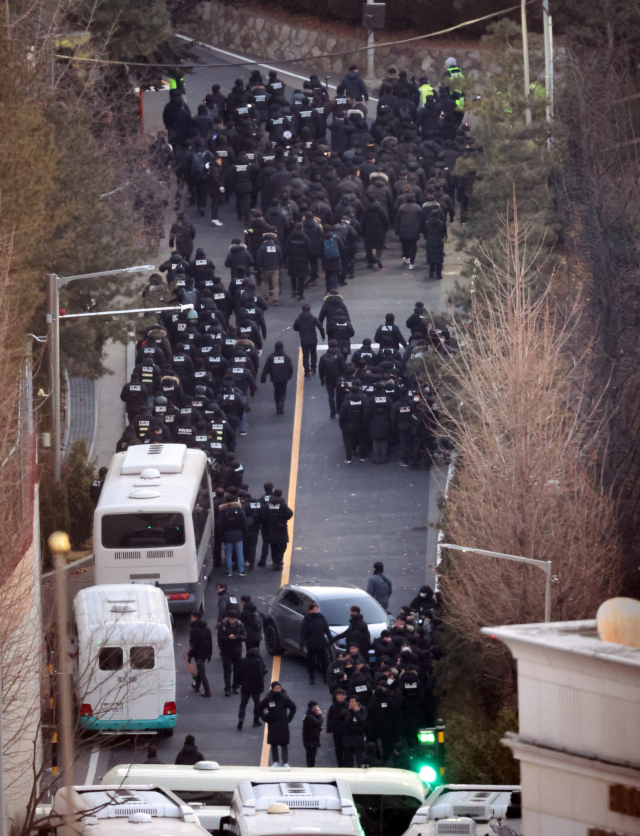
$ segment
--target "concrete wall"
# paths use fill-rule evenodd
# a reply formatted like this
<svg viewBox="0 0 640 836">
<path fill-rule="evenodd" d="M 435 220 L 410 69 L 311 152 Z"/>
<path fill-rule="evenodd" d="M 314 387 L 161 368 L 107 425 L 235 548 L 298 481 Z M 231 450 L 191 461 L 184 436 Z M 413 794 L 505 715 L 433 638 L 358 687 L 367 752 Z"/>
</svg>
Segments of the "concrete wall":
<svg viewBox="0 0 640 836">
<path fill-rule="evenodd" d="M 41 674 L 43 659 L 42 624 L 40 586 L 40 543 L 38 491 L 36 486 L 33 507 L 33 541 L 1 590 L 0 633 L 2 640 L 2 770 L 6 832 L 16 831 L 21 827 L 34 780 L 42 761 L 42 742 L 40 726 L 41 706 Z"/>
<path fill-rule="evenodd" d="M 354 52 L 365 44 L 365 38 L 342 38 L 327 32 L 308 29 L 295 25 L 295 18 L 288 24 L 212 0 L 199 4 L 201 22 L 183 32 L 213 45 L 255 55 L 264 60 L 282 61 L 298 58 L 305 59 L 298 65 L 292 65 L 292 71 L 304 74 L 304 69 L 311 67 L 328 72 L 343 74 L 351 63 L 357 63 L 364 77 L 366 66 L 366 52 Z M 381 79 L 390 65 L 416 75 L 427 74 L 433 84 L 443 75 L 445 59 L 453 54 L 471 81 L 481 68 L 480 51 L 471 51 L 444 49 L 426 39 L 416 43 L 376 49 L 376 76 Z M 327 53 L 344 53 L 348 54 L 333 58 L 318 58 Z"/>
</svg>

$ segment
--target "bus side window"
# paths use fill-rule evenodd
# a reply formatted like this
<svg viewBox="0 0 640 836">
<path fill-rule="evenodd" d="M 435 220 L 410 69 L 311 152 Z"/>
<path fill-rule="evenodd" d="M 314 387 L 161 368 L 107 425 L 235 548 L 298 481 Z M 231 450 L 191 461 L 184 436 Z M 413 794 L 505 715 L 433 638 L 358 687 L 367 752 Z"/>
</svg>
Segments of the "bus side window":
<svg viewBox="0 0 640 836">
<path fill-rule="evenodd" d="M 123 665 L 123 652 L 121 647 L 101 647 L 99 654 L 99 669 L 103 671 L 114 671 L 122 669 Z"/>
<path fill-rule="evenodd" d="M 205 529 L 210 510 L 210 496 L 206 468 L 199 487 L 192 516 L 193 520 L 194 535 L 196 547 L 196 551 L 198 551 Z"/>
<path fill-rule="evenodd" d="M 377 794 L 354 794 L 354 800 L 356 807 L 365 836 L 394 836 L 396 835 L 382 830 L 381 812 L 381 796 Z"/>
<path fill-rule="evenodd" d="M 420 801 L 412 796 L 402 795 L 382 795 L 382 813 L 381 832 L 388 836 L 393 836 L 403 834 L 408 828 L 411 820 L 416 811 L 420 806 Z"/>
</svg>

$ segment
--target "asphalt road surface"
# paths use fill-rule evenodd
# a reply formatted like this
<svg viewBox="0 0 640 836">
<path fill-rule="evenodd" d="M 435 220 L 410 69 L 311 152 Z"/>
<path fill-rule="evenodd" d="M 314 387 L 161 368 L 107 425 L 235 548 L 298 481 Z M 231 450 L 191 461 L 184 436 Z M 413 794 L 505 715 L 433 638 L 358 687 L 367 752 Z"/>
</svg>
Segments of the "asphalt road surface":
<svg viewBox="0 0 640 836">
<path fill-rule="evenodd" d="M 289 385 L 284 416 L 276 415 L 271 384 L 260 385 L 251 406 L 247 436 L 239 439 L 237 454 L 245 468 L 245 478 L 255 496 L 261 494 L 264 481 L 273 481 L 295 505 L 290 570 L 291 580 L 347 581 L 365 588 L 374 560 L 382 560 L 395 585 L 390 608 L 395 612 L 412 598 L 423 583 L 433 581 L 434 532 L 432 524 L 438 520 L 437 499 L 446 475 L 443 469 L 413 471 L 400 467 L 396 451 L 387 465 L 374 465 L 369 461 L 344 465 L 344 450 L 337 421 L 330 420 L 326 394 L 316 375 L 300 383 L 297 396 L 301 417 L 299 437 L 294 431 L 296 375 Z M 243 732 L 236 729 L 239 696 L 223 697 L 222 663 L 216 651 L 207 671 L 213 695 L 208 701 L 191 691 L 191 678 L 181 654 L 188 652 L 189 619 L 179 616 L 175 628 L 178 722 L 173 738 L 120 738 L 95 747 L 85 778 L 98 780 L 114 764 L 145 761 L 145 747 L 153 741 L 163 762 L 173 763 L 187 733 L 193 733 L 204 756 L 224 764 L 265 764 L 264 730 L 252 728 L 250 707 Z M 390 233 L 381 271 L 367 271 L 360 251 L 355 278 L 342 290 L 355 330 L 354 344 L 372 336 L 387 312 L 394 312 L 401 329 L 419 299 L 435 313 L 445 309 L 447 296 L 459 274 L 463 256 L 453 250 L 453 238 L 447 248 L 442 282 L 427 279 L 424 250 L 419 251 L 419 268 L 410 273 L 402 264 L 399 242 Z M 281 659 L 278 677 L 299 709 L 291 727 L 290 764 L 305 765 L 301 727 L 308 699 L 316 699 L 325 713 L 331 697 L 323 684 L 309 685 L 304 660 L 289 654 Z M 212 227 L 209 217 L 199 218 L 194 207 L 187 212 L 197 230 L 195 245 L 202 247 L 226 280 L 229 274 L 222 266 L 231 238 L 242 237 L 242 224 L 236 220 L 233 200 L 221 210 L 222 228 Z M 268 332 L 263 359 L 273 350 L 274 341 L 281 339 L 297 367 L 299 351 L 298 335 L 291 329 L 301 305 L 291 297 L 288 277 L 283 276 L 283 290 L 278 307 L 270 307 L 266 315 Z M 232 67 L 221 69 L 199 69 L 187 79 L 187 97 L 193 112 L 216 81 L 227 90 L 239 76 L 247 79 L 251 69 Z M 259 608 L 281 587 L 280 573 L 258 568 L 245 578 L 230 578 L 230 590 L 238 596 L 249 592 Z M 145 129 L 150 134 L 161 128 L 161 112 L 168 98 L 166 93 L 145 93 Z M 207 592 L 205 617 L 215 633 L 216 595 L 215 582 L 223 578 L 222 569 L 214 570 Z M 326 734 L 316 762 L 320 766 L 335 765 L 331 738 Z M 306 298 L 317 316 L 324 297 L 322 278 L 317 287 L 306 290 Z M 224 62 L 218 54 L 203 50 L 203 59 Z M 292 479 L 292 454 L 299 467 Z M 166 241 L 157 263 L 167 257 Z M 273 661 L 261 647 L 269 670 Z M 288 84 L 297 81 L 281 75 Z"/>
</svg>

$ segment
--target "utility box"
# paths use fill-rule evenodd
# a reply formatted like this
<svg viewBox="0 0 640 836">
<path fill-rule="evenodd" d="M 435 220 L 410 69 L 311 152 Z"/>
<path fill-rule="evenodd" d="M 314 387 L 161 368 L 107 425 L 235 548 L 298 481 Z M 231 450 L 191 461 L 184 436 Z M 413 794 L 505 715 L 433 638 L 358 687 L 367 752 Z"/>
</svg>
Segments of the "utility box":
<svg viewBox="0 0 640 836">
<path fill-rule="evenodd" d="M 365 3 L 363 6 L 363 27 L 368 30 L 373 29 L 382 29 L 385 27 L 386 5 L 385 3 Z"/>
</svg>

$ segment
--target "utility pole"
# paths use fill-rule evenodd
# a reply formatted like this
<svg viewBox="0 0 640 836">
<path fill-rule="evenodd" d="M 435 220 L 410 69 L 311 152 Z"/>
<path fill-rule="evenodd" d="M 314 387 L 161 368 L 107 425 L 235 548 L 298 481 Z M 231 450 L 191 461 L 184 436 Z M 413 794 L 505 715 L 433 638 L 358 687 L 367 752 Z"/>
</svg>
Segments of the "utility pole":
<svg viewBox="0 0 640 836">
<path fill-rule="evenodd" d="M 521 0 L 521 23 L 523 51 L 524 79 L 524 84 L 525 100 L 529 101 L 531 92 L 530 85 L 529 51 L 528 46 L 528 32 L 526 12 L 526 0 Z M 528 105 L 525 110 L 525 121 L 527 126 L 531 126 L 532 118 L 531 109 Z"/>
<path fill-rule="evenodd" d="M 375 43 L 374 28 L 370 26 L 367 32 L 367 79 L 375 79 L 375 74 L 374 60 L 375 52 L 374 47 Z M 373 5 L 374 0 L 367 0 L 367 5 Z"/>
<path fill-rule="evenodd" d="M 542 0 L 543 18 L 544 51 L 545 59 L 545 92 L 547 101 L 546 110 L 546 119 L 550 122 L 553 118 L 553 50 L 552 19 L 549 10 L 549 0 Z"/>
</svg>

